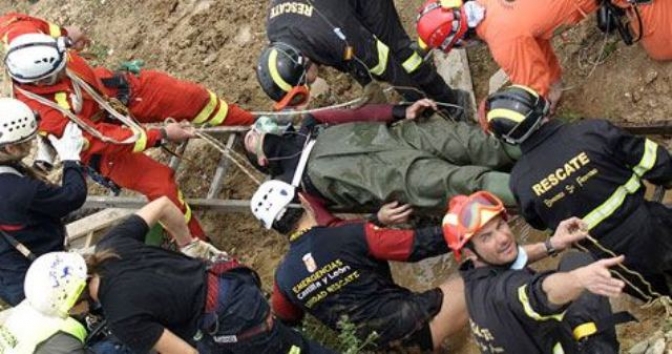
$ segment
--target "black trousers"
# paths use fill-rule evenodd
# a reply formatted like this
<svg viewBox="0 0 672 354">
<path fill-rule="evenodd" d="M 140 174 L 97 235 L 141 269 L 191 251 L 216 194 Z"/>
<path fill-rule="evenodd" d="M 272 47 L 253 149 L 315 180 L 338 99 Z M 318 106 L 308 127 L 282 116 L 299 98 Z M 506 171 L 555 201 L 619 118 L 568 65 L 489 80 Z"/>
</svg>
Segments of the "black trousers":
<svg viewBox="0 0 672 354">
<path fill-rule="evenodd" d="M 423 61 L 421 57 L 411 45 L 413 42 L 404 29 L 392 0 L 349 0 L 350 5 L 354 11 L 363 29 L 359 30 L 351 29 L 346 29 L 346 35 L 353 46 L 357 57 L 370 69 L 375 67 L 383 56 L 376 38 L 390 49 L 386 66 L 380 74 L 372 74 L 376 78 L 398 87 L 397 91 L 408 100 L 416 100 L 425 96 L 440 102 L 458 104 L 456 95 L 430 63 Z M 366 78 L 361 76 L 369 74 L 361 72 L 355 75 L 362 84 L 366 84 Z M 353 70 L 358 71 L 357 65 L 362 64 L 352 60 Z M 416 90 L 424 91 L 424 95 Z M 409 89 L 404 87 L 416 88 Z"/>
<path fill-rule="evenodd" d="M 567 309 L 563 319 L 563 333 L 562 344 L 565 351 L 573 353 L 578 352 L 577 343 L 573 336 L 573 330 L 580 325 L 591 322 L 594 322 L 601 331 L 591 337 L 599 337 L 600 340 L 605 342 L 618 353 L 619 344 L 616 335 L 615 325 L 611 320 L 612 311 L 608 298 L 585 291 L 581 296 L 574 301 Z M 567 272 L 588 265 L 596 260 L 588 253 L 574 251 L 565 253 L 562 258 L 558 267 L 558 271 Z"/>
</svg>

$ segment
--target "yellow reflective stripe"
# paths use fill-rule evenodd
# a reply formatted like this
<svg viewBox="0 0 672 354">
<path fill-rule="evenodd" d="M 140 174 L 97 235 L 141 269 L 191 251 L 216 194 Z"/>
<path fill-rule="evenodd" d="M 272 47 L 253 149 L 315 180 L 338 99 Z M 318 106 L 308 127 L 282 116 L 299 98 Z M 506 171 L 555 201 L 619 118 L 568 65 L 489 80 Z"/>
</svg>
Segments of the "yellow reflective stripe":
<svg viewBox="0 0 672 354">
<path fill-rule="evenodd" d="M 192 212 L 189 205 L 184 201 L 184 197 L 181 191 L 179 189 L 178 191 L 178 195 L 177 195 L 179 203 L 186 208 L 184 214 L 185 220 L 187 223 L 191 220 L 192 214 Z"/>
<path fill-rule="evenodd" d="M 487 121 L 489 122 L 494 119 L 499 118 L 506 118 L 511 120 L 517 123 L 521 123 L 525 119 L 525 115 L 515 111 L 508 109 L 501 108 L 497 108 L 489 111 L 487 115 Z"/>
<path fill-rule="evenodd" d="M 583 338 L 591 335 L 597 333 L 597 327 L 595 323 L 593 322 L 587 322 L 575 327 L 572 333 L 575 340 L 579 340 Z"/>
<path fill-rule="evenodd" d="M 425 50 L 429 49 L 428 48 L 428 45 L 420 38 L 418 38 L 417 41 L 420 49 Z"/>
<path fill-rule="evenodd" d="M 634 172 L 637 176 L 641 177 L 652 168 L 655 164 L 657 157 L 657 152 L 658 144 L 646 138 L 644 152 L 642 157 L 638 165 L 633 168 Z"/>
<path fill-rule="evenodd" d="M 278 71 L 277 62 L 278 53 L 277 49 L 273 49 L 269 55 L 268 66 L 269 72 L 274 83 L 280 87 L 283 91 L 288 92 L 292 90 L 292 85 L 285 81 L 282 77 Z"/>
<path fill-rule="evenodd" d="M 55 38 L 62 36 L 61 28 L 55 24 L 49 23 L 49 35 Z"/>
<path fill-rule="evenodd" d="M 387 66 L 388 59 L 389 53 L 389 47 L 382 42 L 376 39 L 376 43 L 378 54 L 378 64 L 374 67 L 369 70 L 374 75 L 380 76 L 384 73 Z"/>
<path fill-rule="evenodd" d="M 560 342 L 558 342 L 553 348 L 552 354 L 565 354 L 564 350 Z"/>
<path fill-rule="evenodd" d="M 564 312 L 560 314 L 545 316 L 537 313 L 532 307 L 530 303 L 526 292 L 527 284 L 526 284 L 518 288 L 518 300 L 522 305 L 526 315 L 531 318 L 537 321 L 541 321 L 552 320 L 561 321 L 564 315 Z"/>
<path fill-rule="evenodd" d="M 72 318 L 68 317 L 65 321 L 63 325 L 60 329 L 61 331 L 71 335 L 79 340 L 84 343 L 87 334 L 86 330 L 81 323 L 77 321 Z"/>
<path fill-rule="evenodd" d="M 228 103 L 222 100 L 218 101 L 220 102 L 219 108 L 217 112 L 213 118 L 206 123 L 210 126 L 217 126 L 221 125 L 226 118 L 228 114 L 228 110 L 229 108 Z"/>
<path fill-rule="evenodd" d="M 411 73 L 417 69 L 422 63 L 422 58 L 415 51 L 411 57 L 410 57 L 405 61 L 404 61 L 402 65 L 405 70 L 407 73 Z"/>
<path fill-rule="evenodd" d="M 299 354 L 301 353 L 301 349 L 299 347 L 292 345 L 292 346 L 289 351 L 288 354 Z"/>
<path fill-rule="evenodd" d="M 600 224 L 605 219 L 611 215 L 617 209 L 621 206 L 626 196 L 629 194 L 635 193 L 639 188 L 641 184 L 637 175 L 633 174 L 626 184 L 619 186 L 613 194 L 602 204 L 592 211 L 582 219 L 587 223 L 590 230 Z"/>
<path fill-rule="evenodd" d="M 72 108 L 71 107 L 67 99 L 67 94 L 64 92 L 59 92 L 55 94 L 55 100 L 57 104 L 61 107 L 66 110 L 70 110 Z"/>
<path fill-rule="evenodd" d="M 628 194 L 634 194 L 641 186 L 640 178 L 654 166 L 657 158 L 657 152 L 658 144 L 646 138 L 643 156 L 638 164 L 633 169 L 633 174 L 629 180 L 623 185 L 619 186 L 606 201 L 596 208 L 582 219 L 588 224 L 589 229 L 594 228 L 611 215 L 621 206 Z"/>
<path fill-rule="evenodd" d="M 208 104 L 204 107 L 192 121 L 192 123 L 197 124 L 204 123 L 214 110 L 217 104 L 218 100 L 217 96 L 213 92 L 208 90 L 209 96 L 209 100 Z"/>
<path fill-rule="evenodd" d="M 515 84 L 513 85 L 509 86 L 519 88 L 526 91 L 532 95 L 534 98 L 539 97 L 539 94 L 531 88 L 527 86 Z"/>
<path fill-rule="evenodd" d="M 135 143 L 133 149 L 133 153 L 136 153 L 144 151 L 147 147 L 147 140 L 148 140 L 146 132 L 144 130 L 140 130 L 140 135 L 136 142 Z"/>
</svg>

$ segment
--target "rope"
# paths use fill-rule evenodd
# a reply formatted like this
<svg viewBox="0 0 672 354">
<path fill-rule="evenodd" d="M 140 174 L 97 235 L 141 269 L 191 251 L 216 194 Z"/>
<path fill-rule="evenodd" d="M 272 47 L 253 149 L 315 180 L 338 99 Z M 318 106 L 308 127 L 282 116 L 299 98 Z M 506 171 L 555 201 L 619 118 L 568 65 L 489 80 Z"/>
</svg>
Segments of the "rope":
<svg viewBox="0 0 672 354">
<path fill-rule="evenodd" d="M 656 304 L 662 305 L 665 309 L 667 316 L 672 316 L 672 300 L 669 296 L 663 295 L 653 290 L 651 284 L 638 272 L 630 269 L 622 264 L 616 265 L 623 271 L 633 276 L 646 286 L 648 292 L 645 292 L 640 288 L 635 285 L 619 272 L 610 271 L 626 283 L 626 285 L 638 293 L 644 298 L 647 299 L 646 303 L 641 308 L 650 308 Z M 594 245 L 601 251 L 612 257 L 617 257 L 617 255 L 612 251 L 600 244 L 598 240 L 589 235 L 585 238 L 590 241 Z M 590 253 L 589 249 L 579 244 L 574 245 L 581 250 Z"/>
<path fill-rule="evenodd" d="M 245 163 L 249 164 L 243 156 L 229 148 L 224 144 L 205 132 L 201 131 L 196 131 L 195 134 L 202 139 L 218 150 L 226 157 L 232 162 L 240 169 L 253 181 L 258 185 L 260 185 L 261 181 L 253 175 L 247 167 L 242 163 L 237 159 L 239 159 Z"/>
</svg>

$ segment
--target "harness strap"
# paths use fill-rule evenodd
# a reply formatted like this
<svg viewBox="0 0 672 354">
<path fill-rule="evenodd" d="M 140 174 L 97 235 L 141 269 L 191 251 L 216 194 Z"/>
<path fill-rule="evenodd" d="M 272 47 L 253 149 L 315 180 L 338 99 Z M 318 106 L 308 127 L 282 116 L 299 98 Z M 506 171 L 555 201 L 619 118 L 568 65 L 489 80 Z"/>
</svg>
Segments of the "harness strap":
<svg viewBox="0 0 672 354">
<path fill-rule="evenodd" d="M 305 147 L 302 152 L 299 162 L 296 168 L 295 173 L 292 180 L 292 186 L 299 187 L 299 185 L 303 176 L 308 160 L 317 140 L 313 139 L 308 141 Z"/>
</svg>

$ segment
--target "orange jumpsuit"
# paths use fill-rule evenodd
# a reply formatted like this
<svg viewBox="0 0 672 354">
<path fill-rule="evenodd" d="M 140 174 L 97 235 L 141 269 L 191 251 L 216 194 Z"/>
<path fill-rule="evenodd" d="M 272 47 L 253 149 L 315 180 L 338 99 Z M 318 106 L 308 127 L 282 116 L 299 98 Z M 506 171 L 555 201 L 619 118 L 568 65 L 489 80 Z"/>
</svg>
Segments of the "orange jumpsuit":
<svg viewBox="0 0 672 354">
<path fill-rule="evenodd" d="M 140 123 L 161 122 L 168 117 L 213 125 L 251 125 L 255 119 L 251 114 L 233 104 L 228 104 L 210 91 L 194 83 L 178 80 L 164 73 L 144 69 L 139 75 L 125 74 L 130 90 L 129 111 Z M 86 143 L 81 155 L 83 163 L 96 165 L 91 167 L 120 186 L 142 193 L 150 200 L 165 196 L 169 197 L 184 213 L 193 237 L 205 238 L 205 234 L 196 218 L 192 214 L 176 184 L 173 170 L 143 154 L 145 149 L 157 146 L 161 139 L 160 129 L 146 129 L 134 144 L 113 144 L 104 142 L 83 131 Z M 132 136 L 131 130 L 117 121 L 107 119 L 105 113 L 86 92 L 82 92 L 82 104 L 73 101 L 75 91 L 70 78 L 65 77 L 54 85 L 42 86 L 15 83 L 18 87 L 54 101 L 61 107 L 72 111 L 104 135 L 120 141 Z M 64 29 L 42 20 L 19 14 L 8 14 L 0 18 L 0 36 L 6 44 L 19 35 L 27 33 L 44 33 L 56 37 L 67 34 Z M 100 79 L 111 78 L 114 73 L 106 68 L 93 68 L 74 51 L 68 51 L 67 68 L 103 95 L 114 98 L 117 89 L 105 87 Z M 68 120 L 62 112 L 32 100 L 15 90 L 16 97 L 30 106 L 41 118 L 39 129 L 41 133 L 61 136 Z"/>
<path fill-rule="evenodd" d="M 661 61 L 668 60 L 672 60 L 672 1 L 668 0 L 654 0 L 650 3 L 636 5 L 641 17 L 643 32 L 641 43 L 648 54 L 652 59 Z M 634 38 L 638 37 L 637 32 L 639 28 L 636 15 L 632 7 L 624 0 L 613 0 L 613 3 L 620 7 L 628 9 L 628 15 L 633 21 L 631 27 L 635 33 Z"/>
<path fill-rule="evenodd" d="M 509 77 L 512 83 L 529 86 L 545 96 L 549 93 L 550 86 L 561 78 L 562 70 L 551 45 L 551 40 L 556 30 L 563 26 L 574 25 L 599 8 L 596 0 L 477 0 L 485 9 L 485 18 L 476 28 L 477 35 L 487 43 L 494 59 Z"/>
</svg>

